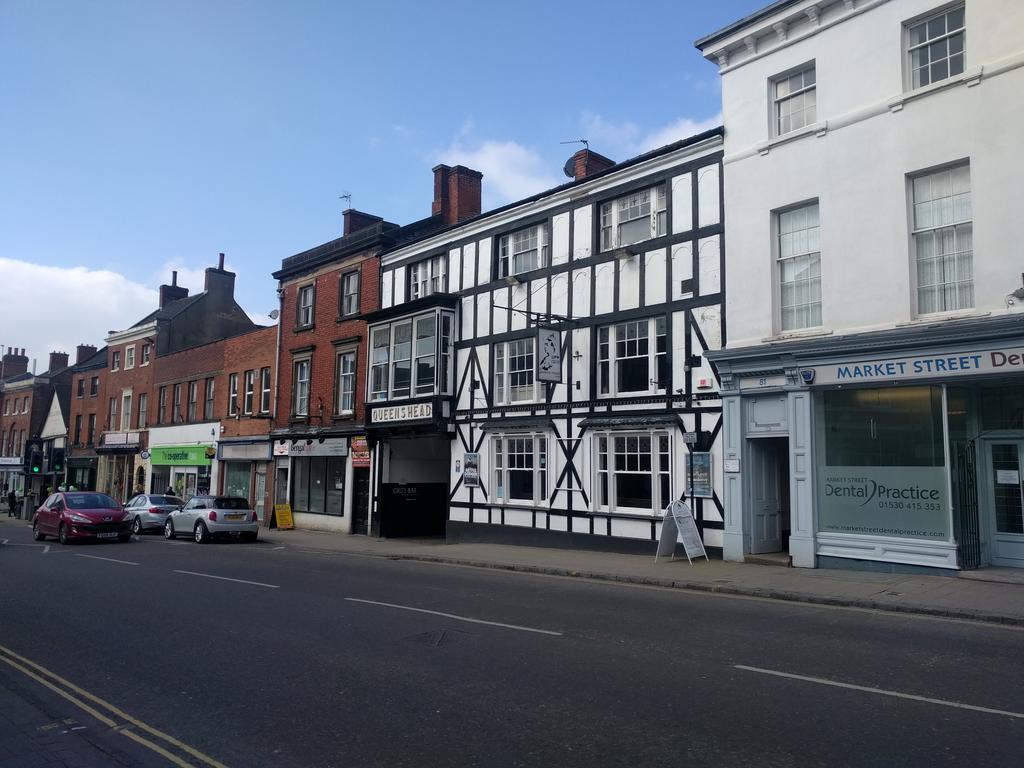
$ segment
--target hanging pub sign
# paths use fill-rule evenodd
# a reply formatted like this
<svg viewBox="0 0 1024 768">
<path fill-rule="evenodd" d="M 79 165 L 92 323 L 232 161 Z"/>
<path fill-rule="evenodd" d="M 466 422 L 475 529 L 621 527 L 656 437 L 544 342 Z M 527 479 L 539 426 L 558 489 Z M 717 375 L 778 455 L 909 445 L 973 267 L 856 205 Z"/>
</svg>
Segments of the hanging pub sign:
<svg viewBox="0 0 1024 768">
<path fill-rule="evenodd" d="M 561 334 L 557 329 L 545 327 L 538 327 L 537 360 L 537 380 L 542 382 L 555 383 L 560 383 L 562 379 L 561 352 Z"/>
<path fill-rule="evenodd" d="M 470 487 L 474 488 L 479 487 L 480 483 L 479 467 L 480 455 L 478 452 L 465 452 L 464 457 L 463 481 L 464 487 Z"/>
</svg>

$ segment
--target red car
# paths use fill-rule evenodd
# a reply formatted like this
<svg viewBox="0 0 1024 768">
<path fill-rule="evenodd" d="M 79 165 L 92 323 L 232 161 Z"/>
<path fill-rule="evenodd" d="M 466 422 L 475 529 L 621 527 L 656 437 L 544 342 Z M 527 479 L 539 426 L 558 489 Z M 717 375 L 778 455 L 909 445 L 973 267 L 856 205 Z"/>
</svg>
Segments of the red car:
<svg viewBox="0 0 1024 768">
<path fill-rule="evenodd" d="M 62 492 L 51 495 L 34 513 L 32 524 L 35 541 L 41 541 L 47 536 L 56 536 L 62 545 L 76 540 L 93 539 L 114 539 L 125 543 L 131 539 L 131 514 L 125 512 L 121 505 L 108 495 L 94 492 Z"/>
</svg>

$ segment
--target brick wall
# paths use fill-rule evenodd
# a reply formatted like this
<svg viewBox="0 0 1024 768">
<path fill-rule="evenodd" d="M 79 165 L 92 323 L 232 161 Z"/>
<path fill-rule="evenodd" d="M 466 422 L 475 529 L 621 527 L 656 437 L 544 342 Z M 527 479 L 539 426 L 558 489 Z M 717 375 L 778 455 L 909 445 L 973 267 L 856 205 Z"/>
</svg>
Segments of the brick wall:
<svg viewBox="0 0 1024 768">
<path fill-rule="evenodd" d="M 141 352 L 144 341 L 137 340 L 130 342 L 110 345 L 108 351 L 108 363 L 105 373 L 105 391 L 97 427 L 98 431 L 120 431 L 122 421 L 122 396 L 125 389 L 132 389 L 132 413 L 128 429 L 138 429 L 138 415 L 139 395 L 147 394 L 147 424 L 152 424 L 155 406 L 154 385 L 155 351 L 151 345 L 150 362 L 143 366 Z M 118 398 L 116 425 L 109 425 L 109 398 Z M 134 368 L 126 369 L 126 350 L 128 346 L 135 346 L 135 359 Z M 112 368 L 114 350 L 120 352 L 120 359 L 118 371 Z M 73 389 L 73 399 L 78 389 Z"/>
<path fill-rule="evenodd" d="M 96 426 L 92 444 L 98 445 L 100 440 L 99 436 L 105 428 L 107 416 L 108 405 L 106 381 L 108 371 L 104 368 L 73 373 L 71 380 L 70 415 L 68 425 L 68 440 L 74 445 L 76 417 L 80 415 L 82 419 L 82 425 L 79 446 L 84 447 L 88 445 L 88 434 L 89 416 L 94 414 L 96 418 Z M 98 380 L 97 395 L 91 395 L 91 381 L 95 376 Z M 83 397 L 78 397 L 78 380 L 84 381 Z M 150 394 L 150 401 L 154 398 Z"/>
<path fill-rule="evenodd" d="M 218 406 L 226 415 L 228 402 L 228 376 L 232 373 L 238 373 L 239 388 L 238 419 L 224 419 L 222 437 L 231 437 L 269 435 L 272 424 L 270 414 L 260 413 L 261 382 L 260 373 L 263 368 L 270 368 L 271 392 L 270 413 L 274 405 L 274 392 L 276 384 L 274 370 L 277 339 L 277 326 L 271 326 L 225 340 L 223 386 L 219 394 Z M 254 370 L 254 380 L 253 415 L 244 415 L 245 371 Z"/>
<path fill-rule="evenodd" d="M 329 427 L 363 423 L 363 407 L 366 372 L 366 323 L 357 317 L 339 319 L 341 276 L 358 268 L 360 275 L 360 314 L 378 309 L 380 271 L 377 250 L 357 254 L 311 275 L 291 278 L 283 282 L 282 331 L 281 352 L 278 376 L 278 404 L 275 424 L 278 429 L 293 426 Z M 355 416 L 334 418 L 336 353 L 351 346 L 357 349 Z M 298 351 L 311 347 L 311 377 L 309 419 L 292 418 L 293 361 L 306 353 Z M 314 323 L 312 328 L 296 329 L 298 292 L 300 288 L 315 283 Z M 351 345 L 336 346 L 334 342 L 353 338 Z M 323 402 L 322 421 L 319 407 Z"/>
<path fill-rule="evenodd" d="M 188 423 L 188 383 L 196 381 L 196 416 L 191 422 L 204 422 L 205 382 L 207 378 L 214 377 L 214 408 L 213 419 L 218 420 L 226 415 L 226 378 L 224 374 L 225 340 L 220 340 L 156 358 L 156 371 L 150 410 L 152 426 L 158 425 L 159 392 L 162 387 L 166 387 L 166 416 L 162 426 L 174 423 Z M 177 383 L 181 388 L 180 405 L 178 422 L 174 421 L 173 405 L 174 401 L 174 387 Z M 217 397 L 223 397 L 223 403 L 218 402 Z"/>
</svg>

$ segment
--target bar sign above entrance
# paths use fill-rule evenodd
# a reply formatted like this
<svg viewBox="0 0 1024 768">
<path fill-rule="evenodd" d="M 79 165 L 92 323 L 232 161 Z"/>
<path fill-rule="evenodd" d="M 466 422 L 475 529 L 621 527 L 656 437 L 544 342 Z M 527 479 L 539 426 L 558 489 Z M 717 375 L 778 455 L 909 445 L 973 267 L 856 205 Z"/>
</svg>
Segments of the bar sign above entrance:
<svg viewBox="0 0 1024 768">
<path fill-rule="evenodd" d="M 373 408 L 371 412 L 371 421 L 374 423 L 429 419 L 433 417 L 432 403 L 427 402 L 394 406 Z"/>
</svg>

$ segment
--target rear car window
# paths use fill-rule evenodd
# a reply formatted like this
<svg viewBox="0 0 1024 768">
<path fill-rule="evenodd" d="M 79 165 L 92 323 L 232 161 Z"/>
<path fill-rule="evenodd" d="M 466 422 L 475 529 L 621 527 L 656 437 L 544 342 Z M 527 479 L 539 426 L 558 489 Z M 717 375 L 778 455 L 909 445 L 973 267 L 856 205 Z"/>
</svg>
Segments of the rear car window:
<svg viewBox="0 0 1024 768">
<path fill-rule="evenodd" d="M 218 497 L 213 506 L 218 509 L 237 510 L 248 510 L 248 503 L 245 499 L 234 497 Z"/>
<path fill-rule="evenodd" d="M 179 498 L 171 496 L 150 496 L 150 503 L 158 505 L 168 505 L 181 506 L 183 502 Z"/>
<path fill-rule="evenodd" d="M 65 494 L 67 506 L 72 509 L 115 509 L 119 507 L 116 501 L 106 494 L 92 493 Z"/>
</svg>

